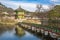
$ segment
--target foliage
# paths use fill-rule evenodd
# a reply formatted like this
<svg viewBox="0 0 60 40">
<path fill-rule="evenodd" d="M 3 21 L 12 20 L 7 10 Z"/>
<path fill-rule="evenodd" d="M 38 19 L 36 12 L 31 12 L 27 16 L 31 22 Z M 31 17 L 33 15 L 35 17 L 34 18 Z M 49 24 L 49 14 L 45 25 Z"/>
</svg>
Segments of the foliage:
<svg viewBox="0 0 60 40">
<path fill-rule="evenodd" d="M 59 19 L 60 17 L 60 6 L 56 5 L 52 10 L 48 12 L 48 16 L 49 20 L 48 21 L 50 26 L 52 26 L 56 27 L 57 25 L 57 28 L 59 23 L 60 23 Z"/>
<path fill-rule="evenodd" d="M 55 8 L 53 10 L 49 11 L 48 16 L 50 18 L 60 18 L 60 6 L 55 6 Z"/>
</svg>

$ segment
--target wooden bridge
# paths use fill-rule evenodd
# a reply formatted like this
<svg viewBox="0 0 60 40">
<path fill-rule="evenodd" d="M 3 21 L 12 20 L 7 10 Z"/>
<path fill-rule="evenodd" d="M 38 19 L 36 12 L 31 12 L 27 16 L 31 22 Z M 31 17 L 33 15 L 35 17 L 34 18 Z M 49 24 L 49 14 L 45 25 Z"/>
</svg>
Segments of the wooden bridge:
<svg viewBox="0 0 60 40">
<path fill-rule="evenodd" d="M 45 37 L 49 37 L 48 36 L 52 38 L 54 39 L 52 40 L 56 40 L 59 39 L 60 40 L 60 29 L 55 27 L 52 27 L 52 28 L 49 26 L 43 26 L 39 24 L 37 24 L 29 23 L 21 22 L 17 24 L 19 25 L 19 26 L 26 30 L 30 31 L 34 33 L 36 33 L 40 35 L 44 35 Z"/>
</svg>

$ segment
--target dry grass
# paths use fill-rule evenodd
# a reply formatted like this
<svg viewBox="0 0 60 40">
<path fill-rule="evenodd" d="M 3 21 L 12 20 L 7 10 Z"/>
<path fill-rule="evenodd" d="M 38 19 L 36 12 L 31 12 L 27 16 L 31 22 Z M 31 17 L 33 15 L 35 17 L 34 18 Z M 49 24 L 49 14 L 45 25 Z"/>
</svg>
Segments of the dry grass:
<svg viewBox="0 0 60 40">
<path fill-rule="evenodd" d="M 41 24 L 40 20 L 34 20 L 30 19 L 32 20 L 24 20 L 23 22 L 29 23 L 40 24 Z"/>
<path fill-rule="evenodd" d="M 13 25 L 17 22 L 15 20 L 11 19 L 0 19 L 0 23 L 3 24 L 9 25 Z"/>
</svg>

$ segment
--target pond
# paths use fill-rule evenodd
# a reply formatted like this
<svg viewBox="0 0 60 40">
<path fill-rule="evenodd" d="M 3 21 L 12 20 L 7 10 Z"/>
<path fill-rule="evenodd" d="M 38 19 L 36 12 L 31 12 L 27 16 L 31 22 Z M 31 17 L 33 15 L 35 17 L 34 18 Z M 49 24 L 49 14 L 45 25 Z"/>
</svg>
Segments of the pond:
<svg viewBox="0 0 60 40">
<path fill-rule="evenodd" d="M 9 30 L 5 30 L 1 31 L 0 29 L 0 40 L 43 40 L 39 38 L 30 33 L 26 31 L 25 30 L 25 34 L 21 36 L 17 35 L 16 34 L 14 27 L 13 29 Z"/>
</svg>

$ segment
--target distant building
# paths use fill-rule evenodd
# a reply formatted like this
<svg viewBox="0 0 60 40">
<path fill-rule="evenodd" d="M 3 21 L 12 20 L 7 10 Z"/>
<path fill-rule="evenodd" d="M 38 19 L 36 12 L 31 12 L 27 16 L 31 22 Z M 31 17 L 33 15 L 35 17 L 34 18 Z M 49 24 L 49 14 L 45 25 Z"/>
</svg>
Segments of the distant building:
<svg viewBox="0 0 60 40">
<path fill-rule="evenodd" d="M 17 19 L 24 19 L 24 14 L 25 16 L 24 8 L 23 10 L 20 6 L 19 8 L 15 10 L 16 12 Z"/>
<path fill-rule="evenodd" d="M 24 12 L 20 12 L 19 10 L 18 15 L 19 20 L 20 19 L 24 19 Z"/>
</svg>

